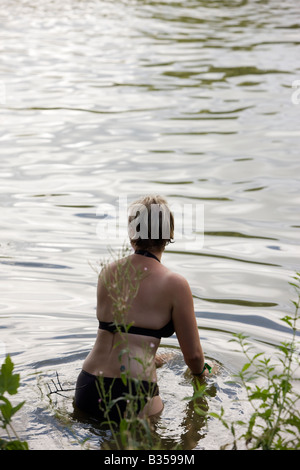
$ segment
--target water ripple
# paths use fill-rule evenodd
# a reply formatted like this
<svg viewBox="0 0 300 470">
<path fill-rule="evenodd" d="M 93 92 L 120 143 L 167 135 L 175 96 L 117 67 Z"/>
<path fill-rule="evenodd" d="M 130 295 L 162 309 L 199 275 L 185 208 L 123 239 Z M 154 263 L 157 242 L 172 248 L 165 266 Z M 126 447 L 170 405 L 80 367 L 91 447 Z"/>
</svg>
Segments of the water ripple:
<svg viewBox="0 0 300 470">
<path fill-rule="evenodd" d="M 117 207 L 119 195 L 133 199 L 145 193 L 158 192 L 166 196 L 171 204 L 201 204 L 204 208 L 203 242 L 192 246 L 180 239 L 167 249 L 163 261 L 171 269 L 184 275 L 191 284 L 199 326 L 205 331 L 203 346 L 211 359 L 222 359 L 224 371 L 216 380 L 217 399 L 229 406 L 227 399 L 236 392 L 224 383 L 230 371 L 239 367 L 241 359 L 228 341 L 231 331 L 247 330 L 256 348 L 274 354 L 275 340 L 285 338 L 288 330 L 278 324 L 281 316 L 294 314 L 288 281 L 300 264 L 299 243 L 299 116 L 298 89 L 292 86 L 299 78 L 299 5 L 293 0 L 278 1 L 188 0 L 183 2 L 167 0 L 87 0 L 83 2 L 74 0 L 1 0 L 0 85 L 1 149 L 0 176 L 1 218 L 0 253 L 2 296 L 0 308 L 1 338 L 22 372 L 52 367 L 67 374 L 71 383 L 96 334 L 95 317 L 95 293 L 97 278 L 90 266 L 107 255 L 108 248 L 119 250 L 124 241 L 113 237 L 98 239 L 99 203 Z M 169 444 L 183 442 L 189 446 L 184 423 L 186 409 L 176 407 L 183 390 L 177 379 L 185 383 L 183 358 L 178 355 L 177 363 L 163 371 L 160 388 L 168 399 L 164 423 Z M 218 447 L 223 436 L 219 428 L 206 437 L 195 430 L 196 446 L 202 440 L 207 448 Z M 34 446 L 43 446 L 48 429 L 39 429 L 39 419 L 29 414 L 29 429 L 40 434 Z M 177 351 L 177 339 L 165 339 L 165 346 Z M 55 427 L 53 448 L 62 434 Z M 104 223 L 117 220 L 115 216 L 107 214 Z M 189 408 L 188 423 L 194 422 Z M 31 392 L 26 397 L 31 404 Z"/>
</svg>

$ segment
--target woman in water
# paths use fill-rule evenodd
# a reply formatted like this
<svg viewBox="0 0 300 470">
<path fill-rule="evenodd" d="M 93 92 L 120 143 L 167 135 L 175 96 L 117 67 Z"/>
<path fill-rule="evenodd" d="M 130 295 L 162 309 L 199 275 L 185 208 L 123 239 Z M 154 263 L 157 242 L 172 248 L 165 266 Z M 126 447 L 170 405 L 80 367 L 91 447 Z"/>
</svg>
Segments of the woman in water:
<svg viewBox="0 0 300 470">
<path fill-rule="evenodd" d="M 162 255 L 167 244 L 171 242 L 174 236 L 174 219 L 165 199 L 158 196 L 146 196 L 131 205 L 128 219 L 129 237 L 134 253 L 110 264 L 103 269 L 99 275 L 97 291 L 97 316 L 99 327 L 94 347 L 85 360 L 77 381 L 75 396 L 76 407 L 102 421 L 108 420 L 118 422 L 125 414 L 129 395 L 134 398 L 136 414 L 140 416 L 151 416 L 159 414 L 163 408 L 163 403 L 159 394 L 156 371 L 156 354 L 161 338 L 170 336 L 175 332 L 186 364 L 194 375 L 206 375 L 206 368 L 195 316 L 192 294 L 188 283 L 184 277 L 169 270 L 161 262 Z"/>
</svg>

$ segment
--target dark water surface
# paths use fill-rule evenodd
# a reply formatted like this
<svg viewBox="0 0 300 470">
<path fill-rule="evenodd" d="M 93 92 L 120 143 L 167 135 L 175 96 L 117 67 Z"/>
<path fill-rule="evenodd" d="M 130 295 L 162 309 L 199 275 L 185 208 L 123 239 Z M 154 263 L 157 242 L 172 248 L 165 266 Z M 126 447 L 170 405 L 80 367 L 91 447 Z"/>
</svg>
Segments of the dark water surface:
<svg viewBox="0 0 300 470">
<path fill-rule="evenodd" d="M 85 357 L 93 344 L 97 328 L 95 317 L 95 291 L 97 276 L 91 266 L 107 256 L 109 246 L 117 250 L 123 245 L 126 229 L 122 227 L 120 238 L 99 236 L 99 224 L 103 218 L 103 204 L 118 207 L 120 196 L 129 200 L 146 193 L 159 193 L 167 197 L 171 204 L 201 206 L 204 211 L 204 238 L 192 243 L 184 238 L 169 246 L 163 258 L 164 264 L 187 277 L 192 289 L 200 335 L 207 358 L 221 363 L 220 375 L 210 379 L 209 409 L 216 412 L 222 404 L 232 419 L 248 413 L 242 401 L 231 401 L 244 396 L 241 387 L 227 383 L 244 362 L 244 357 L 230 340 L 233 331 L 248 334 L 255 348 L 272 356 L 279 342 L 290 337 L 280 318 L 294 312 L 290 299 L 295 296 L 287 281 L 300 266 L 299 100 L 293 83 L 300 78 L 300 37 L 299 4 L 296 0 L 226 1 L 80 1 L 2 0 L 0 14 L 0 107 L 1 129 L 0 189 L 1 205 L 0 264 L 1 297 L 0 302 L 1 354 L 9 353 L 22 377 L 22 395 L 27 403 L 18 420 L 18 427 L 33 449 L 81 448 L 78 440 L 90 437 L 91 446 L 97 448 L 107 437 L 90 426 L 71 421 L 77 439 L 55 415 L 37 386 L 38 378 L 48 381 L 58 373 L 63 384 L 71 389 Z M 191 386 L 175 336 L 162 342 L 162 350 L 174 350 L 175 357 L 159 371 L 160 390 L 166 406 L 157 430 L 166 449 L 178 443 L 186 449 L 216 449 L 227 440 L 226 432 L 213 420 L 205 427 L 184 398 L 191 395 Z M 72 409 L 71 393 L 57 405 L 68 417 Z M 116 220 L 107 209 L 107 220 Z"/>
</svg>

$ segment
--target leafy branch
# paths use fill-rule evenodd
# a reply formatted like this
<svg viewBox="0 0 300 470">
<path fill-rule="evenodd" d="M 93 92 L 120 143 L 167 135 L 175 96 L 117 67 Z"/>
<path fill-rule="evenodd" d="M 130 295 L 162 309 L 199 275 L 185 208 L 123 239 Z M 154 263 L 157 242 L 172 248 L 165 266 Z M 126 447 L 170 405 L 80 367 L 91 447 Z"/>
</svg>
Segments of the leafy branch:
<svg viewBox="0 0 300 470">
<path fill-rule="evenodd" d="M 17 393 L 19 385 L 20 378 L 19 374 L 13 374 L 14 366 L 13 362 L 11 360 L 10 356 L 7 356 L 1 367 L 0 374 L 0 426 L 6 431 L 7 439 L 0 439 L 0 450 L 28 450 L 28 443 L 20 441 L 12 423 L 13 416 L 21 409 L 25 402 L 21 402 L 15 406 L 13 406 L 9 399 L 4 394 L 14 395 Z"/>
</svg>

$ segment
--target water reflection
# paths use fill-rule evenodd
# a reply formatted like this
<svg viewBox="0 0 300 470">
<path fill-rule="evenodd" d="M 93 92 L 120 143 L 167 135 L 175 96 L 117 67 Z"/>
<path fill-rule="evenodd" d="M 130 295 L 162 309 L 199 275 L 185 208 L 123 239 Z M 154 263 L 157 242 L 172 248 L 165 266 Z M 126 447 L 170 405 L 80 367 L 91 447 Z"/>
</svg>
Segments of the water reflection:
<svg viewBox="0 0 300 470">
<path fill-rule="evenodd" d="M 150 446 L 150 449 L 169 450 L 192 450 L 196 448 L 200 440 L 206 433 L 206 419 L 195 411 L 195 406 L 204 411 L 208 411 L 209 409 L 206 398 L 193 400 L 189 400 L 181 415 L 182 421 L 176 423 L 177 430 L 180 430 L 174 438 L 167 435 L 162 435 L 163 427 L 158 418 L 152 422 L 152 428 L 151 437 L 139 436 L 138 442 L 144 443 L 144 446 Z M 81 424 L 88 428 L 88 432 L 99 438 L 98 448 L 101 450 L 120 450 L 124 449 L 124 445 L 116 432 L 115 438 L 111 433 L 108 425 L 101 425 L 90 419 L 84 416 L 77 409 L 70 416 L 74 426 Z M 211 387 L 208 393 L 212 392 Z M 212 393 L 216 393 L 216 388 Z M 135 435 L 134 428 L 132 431 Z M 117 442 L 115 440 L 116 436 Z"/>
</svg>

